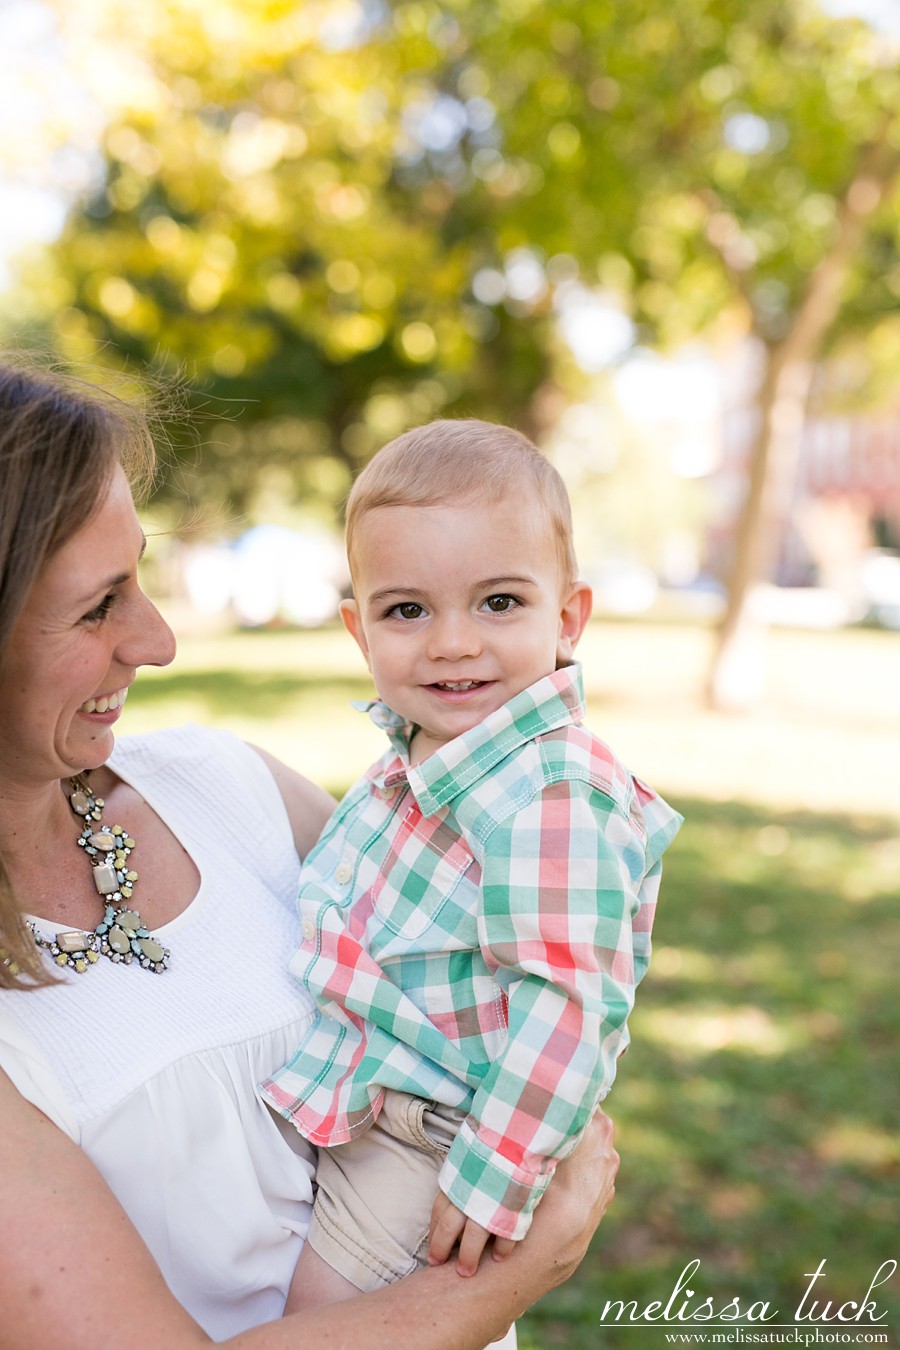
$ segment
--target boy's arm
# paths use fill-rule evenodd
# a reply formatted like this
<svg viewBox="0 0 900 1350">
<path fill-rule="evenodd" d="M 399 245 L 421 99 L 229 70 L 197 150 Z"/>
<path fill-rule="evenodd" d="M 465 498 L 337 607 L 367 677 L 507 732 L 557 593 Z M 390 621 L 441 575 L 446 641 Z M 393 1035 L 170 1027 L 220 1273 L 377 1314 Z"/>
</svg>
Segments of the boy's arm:
<svg viewBox="0 0 900 1350">
<path fill-rule="evenodd" d="M 440 1187 L 452 1203 L 491 1232 L 514 1239 L 523 1237 L 557 1160 L 570 1152 L 596 1105 L 612 1084 L 617 1059 L 627 1043 L 626 1023 L 633 1004 L 635 987 L 646 968 L 660 870 L 658 858 L 674 833 L 675 813 L 669 813 L 670 827 L 647 840 L 606 794 L 577 779 L 549 787 L 493 831 L 484 848 L 480 934 L 482 952 L 508 994 L 509 1039 L 502 1053 L 490 1067 L 443 1168 Z"/>
</svg>

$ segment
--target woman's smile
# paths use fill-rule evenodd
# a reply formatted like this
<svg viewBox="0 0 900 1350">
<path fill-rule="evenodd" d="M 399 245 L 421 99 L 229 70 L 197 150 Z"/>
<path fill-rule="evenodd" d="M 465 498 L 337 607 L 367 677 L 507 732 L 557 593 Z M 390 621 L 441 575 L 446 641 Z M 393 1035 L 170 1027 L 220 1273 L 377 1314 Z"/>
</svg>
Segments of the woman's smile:
<svg viewBox="0 0 900 1350">
<path fill-rule="evenodd" d="M 102 714 L 120 709 L 125 703 L 129 688 L 126 686 L 111 693 L 90 698 L 78 708 L 78 712 L 86 714 Z"/>
</svg>

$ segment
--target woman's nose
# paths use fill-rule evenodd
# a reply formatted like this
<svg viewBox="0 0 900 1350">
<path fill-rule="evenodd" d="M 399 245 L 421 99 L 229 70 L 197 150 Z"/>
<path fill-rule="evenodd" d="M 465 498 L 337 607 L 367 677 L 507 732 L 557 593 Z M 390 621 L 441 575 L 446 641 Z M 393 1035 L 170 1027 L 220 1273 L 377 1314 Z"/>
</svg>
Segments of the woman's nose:
<svg viewBox="0 0 900 1350">
<path fill-rule="evenodd" d="M 172 662 L 176 653 L 176 641 L 173 631 L 148 596 L 141 592 L 131 616 L 130 631 L 120 644 L 119 657 L 123 664 L 135 667 L 146 665 L 166 666 Z"/>
</svg>

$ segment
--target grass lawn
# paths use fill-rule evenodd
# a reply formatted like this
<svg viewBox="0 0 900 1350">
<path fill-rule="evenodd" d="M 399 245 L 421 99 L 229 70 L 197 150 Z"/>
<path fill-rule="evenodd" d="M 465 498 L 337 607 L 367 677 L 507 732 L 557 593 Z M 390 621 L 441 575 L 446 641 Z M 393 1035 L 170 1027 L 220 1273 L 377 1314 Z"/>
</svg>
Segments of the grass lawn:
<svg viewBox="0 0 900 1350">
<path fill-rule="evenodd" d="M 716 716 L 703 710 L 698 694 L 710 638 L 705 629 L 674 624 L 594 623 L 582 647 L 590 696 L 590 721 L 628 763 L 683 811 L 688 821 L 667 860 L 651 969 L 632 1020 L 633 1043 L 608 1103 L 623 1161 L 617 1198 L 576 1278 L 541 1303 L 519 1327 L 522 1350 L 650 1350 L 703 1323 L 625 1326 L 606 1301 L 666 1304 L 684 1267 L 699 1261 L 669 1314 L 696 1309 L 709 1297 L 718 1312 L 737 1297 L 742 1313 L 766 1301 L 771 1324 L 792 1323 L 810 1273 L 827 1262 L 812 1295 L 820 1313 L 862 1300 L 877 1269 L 898 1254 L 898 898 L 900 886 L 900 635 L 870 632 L 831 634 L 775 632 L 770 639 L 769 700 L 751 717 Z M 123 732 L 194 719 L 225 726 L 272 749 L 338 793 L 381 749 L 380 734 L 346 704 L 371 691 L 361 659 L 341 631 L 186 637 L 176 668 L 142 676 L 131 694 Z M 822 1343 L 877 1343 L 868 1320 L 806 1323 Z M 890 1328 L 881 1344 L 898 1344 L 900 1277 L 896 1273 L 872 1295 Z"/>
<path fill-rule="evenodd" d="M 692 1259 L 702 1263 L 687 1285 L 720 1309 L 737 1295 L 744 1311 L 755 1301 L 769 1300 L 779 1322 L 791 1321 L 809 1272 L 828 1260 L 815 1297 L 860 1301 L 880 1263 L 897 1254 L 898 1097 L 897 908 L 900 855 L 894 821 L 859 822 L 842 815 L 782 811 L 776 824 L 763 808 L 680 798 L 688 822 L 668 864 L 658 921 L 655 958 L 632 1020 L 633 1042 L 610 1100 L 623 1162 L 617 1198 L 578 1277 L 532 1313 L 521 1344 L 531 1347 L 662 1346 L 663 1331 L 605 1328 L 598 1318 L 608 1299 L 666 1302 L 679 1274 Z M 892 1321 L 900 1321 L 895 1277 Z"/>
</svg>

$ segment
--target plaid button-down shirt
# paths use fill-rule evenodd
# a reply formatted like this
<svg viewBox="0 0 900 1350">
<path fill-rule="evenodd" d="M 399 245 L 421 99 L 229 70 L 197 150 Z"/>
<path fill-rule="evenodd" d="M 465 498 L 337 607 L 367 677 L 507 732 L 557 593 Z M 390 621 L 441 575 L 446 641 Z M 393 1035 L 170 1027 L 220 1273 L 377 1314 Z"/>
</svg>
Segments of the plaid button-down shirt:
<svg viewBox="0 0 900 1350">
<path fill-rule="evenodd" d="M 617 1059 L 626 1046 L 635 988 L 646 970 L 663 853 L 682 823 L 680 815 L 637 779 L 584 727 L 580 667 L 570 666 L 540 680 L 476 726 L 411 768 L 408 762 L 409 728 L 383 704 L 369 705 L 374 720 L 388 730 L 393 747 L 345 796 L 303 867 L 299 902 L 302 940 L 290 969 L 317 997 L 321 1011 L 293 1059 L 260 1088 L 265 1099 L 315 1144 L 338 1145 L 365 1130 L 378 1113 L 386 1086 L 469 1111 L 440 1174 L 440 1186 L 457 1207 L 494 1233 L 521 1239 L 557 1160 L 569 1153 L 614 1079 Z"/>
</svg>

